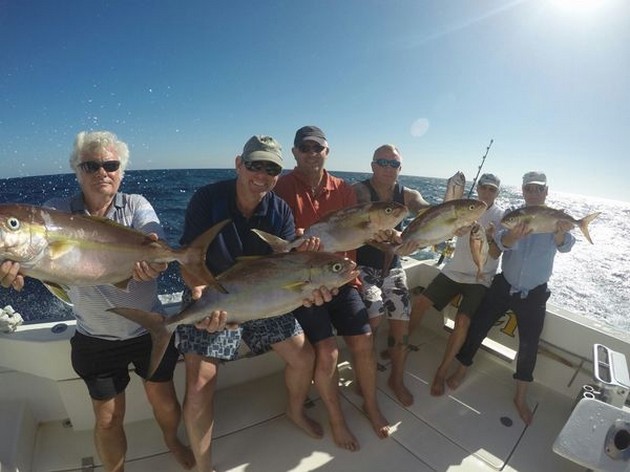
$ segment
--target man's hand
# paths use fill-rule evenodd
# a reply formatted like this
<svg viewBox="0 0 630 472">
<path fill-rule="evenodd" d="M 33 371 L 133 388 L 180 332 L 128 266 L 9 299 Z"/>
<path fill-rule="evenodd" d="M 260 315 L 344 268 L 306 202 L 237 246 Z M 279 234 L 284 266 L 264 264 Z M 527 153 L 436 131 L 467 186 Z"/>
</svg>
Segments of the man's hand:
<svg viewBox="0 0 630 472">
<path fill-rule="evenodd" d="M 338 289 L 334 288 L 331 290 L 324 286 L 321 287 L 312 291 L 312 297 L 308 299 L 303 299 L 303 306 L 307 307 L 316 306 L 320 306 L 329 301 L 332 300 L 332 297 L 338 294 Z"/>
<path fill-rule="evenodd" d="M 24 277 L 19 273 L 20 267 L 19 263 L 7 260 L 0 263 L 0 284 L 5 288 L 13 287 L 16 291 L 20 291 L 24 286 Z"/>
<path fill-rule="evenodd" d="M 566 233 L 571 230 L 574 226 L 571 222 L 564 220 L 559 220 L 556 225 L 556 230 L 554 234 L 554 239 L 557 246 L 561 246 L 564 242 Z"/>
<path fill-rule="evenodd" d="M 226 329 L 235 329 L 239 325 L 232 323 L 227 323 L 227 312 L 222 310 L 214 310 L 211 314 L 195 324 L 196 329 L 205 330 L 212 333 Z"/>
<path fill-rule="evenodd" d="M 401 235 L 402 233 L 394 229 L 386 229 L 384 230 L 380 230 L 376 233 L 375 233 L 373 237 L 374 241 L 378 242 L 391 243 L 397 245 L 402 243 Z"/>
<path fill-rule="evenodd" d="M 145 261 L 139 261 L 134 264 L 133 275 L 133 279 L 137 281 L 150 281 L 156 279 L 160 273 L 167 269 L 168 265 L 167 263 L 149 263 Z M 154 241 L 158 241 L 158 235 L 155 233 L 151 233 L 147 235 L 147 236 Z"/>
<path fill-rule="evenodd" d="M 320 238 L 316 237 L 309 237 L 299 246 L 295 250 L 299 252 L 306 251 L 322 251 L 323 249 Z"/>
<path fill-rule="evenodd" d="M 503 236 L 502 242 L 505 247 L 510 247 L 514 245 L 517 241 L 529 235 L 533 230 L 524 222 L 520 222 L 506 233 Z"/>
</svg>

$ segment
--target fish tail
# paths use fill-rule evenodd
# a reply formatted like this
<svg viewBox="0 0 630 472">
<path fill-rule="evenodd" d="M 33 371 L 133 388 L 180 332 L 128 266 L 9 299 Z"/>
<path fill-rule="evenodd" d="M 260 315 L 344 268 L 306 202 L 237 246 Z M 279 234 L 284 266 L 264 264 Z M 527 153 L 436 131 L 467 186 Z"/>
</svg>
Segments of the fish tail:
<svg viewBox="0 0 630 472">
<path fill-rule="evenodd" d="M 593 243 L 589 233 L 588 226 L 593 220 L 601 214 L 601 212 L 596 212 L 586 216 L 578 221 L 578 225 L 585 237 L 592 245 Z"/>
<path fill-rule="evenodd" d="M 391 268 L 392 262 L 396 253 L 395 252 L 397 247 L 390 244 L 373 241 L 369 241 L 367 244 L 378 249 L 383 252 L 383 256 L 382 277 L 386 277 L 389 273 Z"/>
<path fill-rule="evenodd" d="M 274 253 L 284 253 L 289 252 L 292 247 L 292 244 L 285 240 L 272 234 L 256 229 L 250 229 L 271 247 Z"/>
<path fill-rule="evenodd" d="M 198 279 L 206 284 L 211 286 L 223 293 L 227 293 L 227 290 L 218 282 L 214 276 L 208 269 L 206 263 L 206 256 L 209 246 L 223 228 L 231 220 L 225 220 L 216 224 L 198 237 L 187 247 L 183 250 L 182 254 L 178 259 L 185 269 Z"/>
<path fill-rule="evenodd" d="M 107 311 L 115 313 L 144 327 L 150 333 L 152 341 L 152 345 L 148 376 L 149 379 L 155 372 L 160 364 L 165 353 L 169 345 L 172 334 L 174 332 L 176 325 L 170 325 L 166 323 L 166 317 L 158 313 L 144 311 L 138 309 L 119 307 L 115 307 L 107 310 Z"/>
</svg>

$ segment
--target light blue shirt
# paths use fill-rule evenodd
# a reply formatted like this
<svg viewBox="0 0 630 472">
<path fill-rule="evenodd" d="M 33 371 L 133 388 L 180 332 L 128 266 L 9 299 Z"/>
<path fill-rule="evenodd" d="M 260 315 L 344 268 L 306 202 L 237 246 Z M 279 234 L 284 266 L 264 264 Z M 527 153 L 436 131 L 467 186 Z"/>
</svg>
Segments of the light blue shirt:
<svg viewBox="0 0 630 472">
<path fill-rule="evenodd" d="M 565 253 L 570 251 L 575 242 L 575 237 L 569 232 L 565 233 L 565 239 L 561 245 L 557 246 L 554 240 L 555 236 L 551 233 L 531 234 L 518 241 L 511 247 L 505 247 L 502 242 L 503 235 L 510 230 L 501 227 L 495 234 L 495 242 L 503 252 L 501 266 L 503 275 L 511 287 L 510 293 L 521 293 L 521 297 L 525 298 L 530 290 L 549 281 L 552 273 L 554 259 L 557 252 Z"/>
</svg>

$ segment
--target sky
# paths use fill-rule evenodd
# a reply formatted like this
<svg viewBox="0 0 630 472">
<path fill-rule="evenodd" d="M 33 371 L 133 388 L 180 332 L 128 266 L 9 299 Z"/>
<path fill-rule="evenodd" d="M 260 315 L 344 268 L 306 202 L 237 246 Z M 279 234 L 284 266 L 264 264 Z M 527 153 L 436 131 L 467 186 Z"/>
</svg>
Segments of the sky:
<svg viewBox="0 0 630 472">
<path fill-rule="evenodd" d="M 347 0 L 220 0 L 155 1 L 125 0 L 0 0 L 0 177 L 69 173 L 68 159 L 76 133 L 83 130 L 111 130 L 130 145 L 130 170 L 168 168 L 231 168 L 244 143 L 254 134 L 273 135 L 282 145 L 287 168 L 295 165 L 291 150 L 295 130 L 308 123 L 323 128 L 330 144 L 329 171 L 369 172 L 373 150 L 385 142 L 399 146 L 403 159 L 403 174 L 446 178 L 461 169 L 472 182 L 487 151 L 482 171 L 496 173 L 506 185 L 520 185 L 522 174 L 535 169 L 546 172 L 551 190 L 630 202 L 630 19 L 629 0 Z"/>
</svg>

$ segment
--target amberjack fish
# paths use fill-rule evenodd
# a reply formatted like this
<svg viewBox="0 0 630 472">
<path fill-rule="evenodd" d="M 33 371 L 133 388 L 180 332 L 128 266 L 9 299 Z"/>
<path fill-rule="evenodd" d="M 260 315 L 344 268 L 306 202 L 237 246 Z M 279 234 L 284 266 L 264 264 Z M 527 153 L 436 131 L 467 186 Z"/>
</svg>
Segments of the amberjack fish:
<svg viewBox="0 0 630 472">
<path fill-rule="evenodd" d="M 401 255 L 408 255 L 417 249 L 432 246 L 453 237 L 458 230 L 475 222 L 486 210 L 486 204 L 480 200 L 470 199 L 454 199 L 432 206 L 413 219 L 401 234 L 402 244 L 396 247 L 394 253 Z"/>
<path fill-rule="evenodd" d="M 188 247 L 173 249 L 164 241 L 155 241 L 143 233 L 105 218 L 69 213 L 32 205 L 18 204 L 1 204 L 0 209 L 0 260 L 11 260 L 19 263 L 21 274 L 40 280 L 55 296 L 70 304 L 67 294 L 67 286 L 112 285 L 124 290 L 132 276 L 135 262 L 142 261 L 157 263 L 176 261 L 209 285 L 219 286 L 205 264 L 207 247 L 223 226 L 217 226 L 204 233 Z"/>
<path fill-rule="evenodd" d="M 483 269 L 488 258 L 489 250 L 489 245 L 486 234 L 486 231 L 484 227 L 478 223 L 474 223 L 471 229 L 469 237 L 469 242 L 472 259 L 477 268 L 476 280 L 479 281 L 483 278 Z"/>
<path fill-rule="evenodd" d="M 197 323 L 216 310 L 225 310 L 228 315 L 228 323 L 242 323 L 250 320 L 270 317 L 288 313 L 302 305 L 304 300 L 310 298 L 313 290 L 325 286 L 330 289 L 341 286 L 358 276 L 355 262 L 334 253 L 303 251 L 268 255 L 257 258 L 240 258 L 236 264 L 215 278 L 226 289 L 227 293 L 220 293 L 207 286 L 200 298 L 176 315 L 169 317 L 163 315 L 125 307 L 116 307 L 109 310 L 143 326 L 150 332 L 153 342 L 150 365 L 150 376 L 155 370 L 161 361 L 172 334 L 179 325 Z"/>
<path fill-rule="evenodd" d="M 586 239 L 593 245 L 593 242 L 589 234 L 588 225 L 602 212 L 594 212 L 578 220 L 569 215 L 563 210 L 554 209 L 543 205 L 535 205 L 519 208 L 508 213 L 502 218 L 501 222 L 502 226 L 511 229 L 523 221 L 533 233 L 554 233 L 557 229 L 557 222 L 564 221 L 571 223 L 572 227 L 579 227 Z"/>
<path fill-rule="evenodd" d="M 406 217 L 408 210 L 406 206 L 395 202 L 370 202 L 349 207 L 329 213 L 320 220 L 305 230 L 304 235 L 291 242 L 257 229 L 252 230 L 272 247 L 274 252 L 287 252 L 303 243 L 307 237 L 319 237 L 324 250 L 328 252 L 342 252 L 352 250 L 362 246 L 372 239 L 376 233 L 382 230 L 393 229 Z"/>
</svg>

